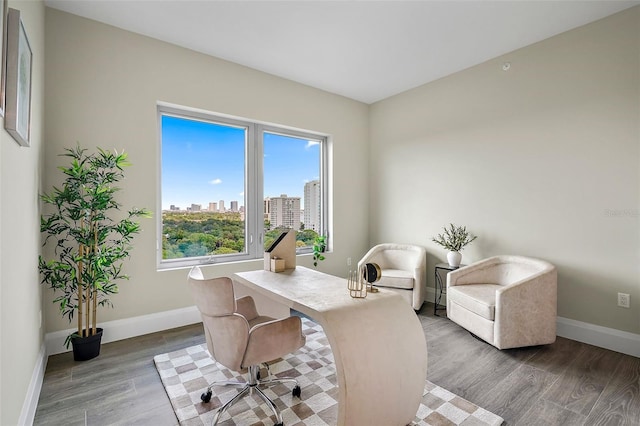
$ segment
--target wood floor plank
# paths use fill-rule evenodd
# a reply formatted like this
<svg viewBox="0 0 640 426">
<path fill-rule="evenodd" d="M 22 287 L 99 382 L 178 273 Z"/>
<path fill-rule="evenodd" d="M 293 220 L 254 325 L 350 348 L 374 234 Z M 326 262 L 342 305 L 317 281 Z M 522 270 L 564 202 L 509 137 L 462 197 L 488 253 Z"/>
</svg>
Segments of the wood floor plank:
<svg viewBox="0 0 640 426">
<path fill-rule="evenodd" d="M 561 337 L 557 337 L 556 342 L 550 345 L 538 346 L 539 350 L 527 361 L 527 364 L 546 371 L 556 374 L 564 373 L 571 364 L 585 349 L 586 345 L 582 343 Z"/>
<path fill-rule="evenodd" d="M 626 426 L 635 426 L 640 425 L 640 359 L 626 355 L 623 355 L 618 367 L 612 376 L 610 381 L 589 416 L 588 420 L 585 424 L 589 425 Z"/>
<path fill-rule="evenodd" d="M 43 400 L 41 391 L 41 398 L 36 413 L 34 421 L 34 425 L 65 425 L 75 423 L 80 420 L 84 425 L 85 412 L 100 407 L 105 410 L 109 410 L 118 409 L 118 402 L 124 399 L 132 397 L 135 393 L 135 387 L 133 381 L 130 380 L 104 386 L 83 386 L 82 389 L 75 392 L 67 390 L 66 393 L 59 393 L 53 398 Z M 88 379 L 83 385 L 90 384 Z"/>
<path fill-rule="evenodd" d="M 516 424 L 519 426 L 582 426 L 586 420 L 586 417 L 561 407 L 554 403 L 543 399 L 537 399 L 535 398 L 531 401 L 535 401 L 528 411 L 523 413 L 519 420 L 514 423 L 506 422 L 509 424 Z"/>
<path fill-rule="evenodd" d="M 581 352 L 569 366 L 565 373 L 561 375 L 551 388 L 544 396 L 544 398 L 582 415 L 588 416 L 609 382 L 612 372 L 614 372 L 622 358 L 622 354 L 591 346 L 588 350 Z"/>
<path fill-rule="evenodd" d="M 537 400 L 541 394 L 547 391 L 550 387 L 558 378 L 558 376 L 525 364 L 518 366 L 518 367 L 495 387 L 492 390 L 492 401 L 483 407 L 490 411 L 495 412 L 499 411 L 506 422 L 510 424 L 520 421 L 524 414 L 530 406 L 532 400 Z"/>
</svg>

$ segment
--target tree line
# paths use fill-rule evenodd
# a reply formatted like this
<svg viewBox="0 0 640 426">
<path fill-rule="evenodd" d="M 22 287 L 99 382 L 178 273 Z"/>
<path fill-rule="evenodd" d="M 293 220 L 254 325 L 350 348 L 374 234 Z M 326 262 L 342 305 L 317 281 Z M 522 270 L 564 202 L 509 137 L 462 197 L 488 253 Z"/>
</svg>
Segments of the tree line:
<svg viewBox="0 0 640 426">
<path fill-rule="evenodd" d="M 163 259 L 169 259 L 239 253 L 245 251 L 245 224 L 239 212 L 170 212 L 164 211 L 163 216 Z M 296 233 L 297 247 L 312 246 L 318 234 L 312 230 L 305 230 L 301 223 L 301 230 Z M 270 229 L 270 223 L 265 220 L 265 231 L 264 246 L 268 247 L 284 229 L 278 228 Z"/>
</svg>

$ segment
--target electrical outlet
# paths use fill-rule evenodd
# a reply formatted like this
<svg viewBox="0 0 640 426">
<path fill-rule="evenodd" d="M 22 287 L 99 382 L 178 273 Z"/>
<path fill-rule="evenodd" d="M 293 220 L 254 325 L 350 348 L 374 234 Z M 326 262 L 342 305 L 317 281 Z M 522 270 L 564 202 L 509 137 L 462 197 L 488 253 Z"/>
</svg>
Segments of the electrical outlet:
<svg viewBox="0 0 640 426">
<path fill-rule="evenodd" d="M 347 260 L 347 265 L 350 266 L 351 266 L 351 257 L 348 257 Z"/>
<path fill-rule="evenodd" d="M 628 294 L 622 293 L 618 293 L 618 305 L 619 307 L 628 308 L 630 307 L 630 295 Z"/>
</svg>

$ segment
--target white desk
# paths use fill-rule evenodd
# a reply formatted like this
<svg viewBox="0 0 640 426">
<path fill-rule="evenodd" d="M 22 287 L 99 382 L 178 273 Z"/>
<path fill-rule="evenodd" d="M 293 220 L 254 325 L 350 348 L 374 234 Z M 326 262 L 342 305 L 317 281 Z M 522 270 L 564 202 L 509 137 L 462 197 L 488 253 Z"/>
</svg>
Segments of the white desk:
<svg viewBox="0 0 640 426">
<path fill-rule="evenodd" d="M 349 296 L 346 279 L 329 275 L 299 266 L 293 270 L 277 273 L 260 270 L 234 274 L 234 281 L 281 304 L 308 315 L 323 327 L 334 355 L 339 392 L 338 425 L 355 426 L 367 425 L 404 426 L 413 421 L 423 393 L 427 370 L 427 347 L 422 327 L 413 310 L 398 294 L 380 289 L 380 293 L 370 293 L 366 299 L 354 299 Z"/>
</svg>

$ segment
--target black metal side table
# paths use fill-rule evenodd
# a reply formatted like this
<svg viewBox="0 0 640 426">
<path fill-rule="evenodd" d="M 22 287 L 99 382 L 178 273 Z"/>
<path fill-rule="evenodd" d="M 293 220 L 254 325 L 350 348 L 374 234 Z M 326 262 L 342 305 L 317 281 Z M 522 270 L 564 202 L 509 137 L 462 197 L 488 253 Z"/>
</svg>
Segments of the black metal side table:
<svg viewBox="0 0 640 426">
<path fill-rule="evenodd" d="M 435 287 L 434 310 L 434 315 L 438 316 L 437 311 L 440 310 L 446 310 L 446 306 L 440 304 L 443 294 L 447 295 L 446 294 L 446 280 L 444 283 L 439 273 L 439 270 L 443 270 L 449 272 L 460 268 L 466 265 L 461 265 L 457 267 L 452 266 L 447 263 L 439 263 L 435 265 Z"/>
</svg>

